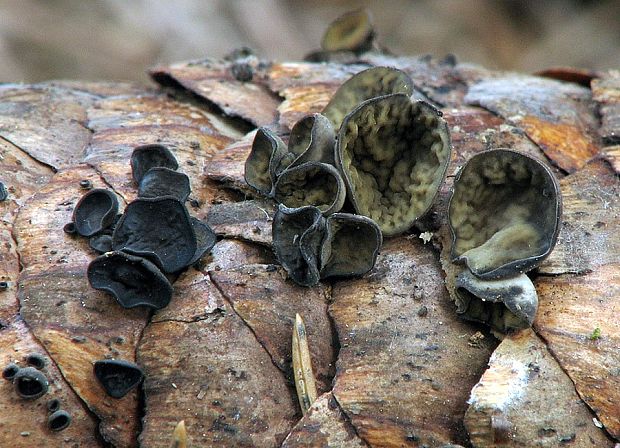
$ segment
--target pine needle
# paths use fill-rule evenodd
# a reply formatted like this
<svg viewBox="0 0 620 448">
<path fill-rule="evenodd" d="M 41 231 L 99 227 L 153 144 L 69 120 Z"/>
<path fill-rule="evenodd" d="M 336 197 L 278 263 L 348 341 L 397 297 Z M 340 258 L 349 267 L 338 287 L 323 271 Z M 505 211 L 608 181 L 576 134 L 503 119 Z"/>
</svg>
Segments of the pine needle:
<svg viewBox="0 0 620 448">
<path fill-rule="evenodd" d="M 170 448 L 188 448 L 187 439 L 187 435 L 184 420 L 181 420 L 176 426 L 173 433 L 173 439 Z"/>
<path fill-rule="evenodd" d="M 295 384 L 298 397 L 302 412 L 304 416 L 317 397 L 317 393 L 308 344 L 306 330 L 304 322 L 300 315 L 296 314 L 292 340 L 292 353 Z"/>
</svg>

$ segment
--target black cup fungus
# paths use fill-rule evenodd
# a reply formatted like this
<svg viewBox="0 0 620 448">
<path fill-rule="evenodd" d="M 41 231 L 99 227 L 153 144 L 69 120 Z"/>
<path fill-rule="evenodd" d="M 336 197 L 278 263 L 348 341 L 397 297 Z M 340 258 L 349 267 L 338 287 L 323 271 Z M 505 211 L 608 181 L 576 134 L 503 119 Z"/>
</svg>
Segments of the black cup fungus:
<svg viewBox="0 0 620 448">
<path fill-rule="evenodd" d="M 108 395 L 114 398 L 121 398 L 126 395 L 129 391 L 138 385 L 143 380 L 143 371 L 136 365 L 127 361 L 121 360 L 99 360 L 94 363 L 94 373 Z"/>
<path fill-rule="evenodd" d="M 93 188 L 93 185 L 91 181 L 87 179 L 86 179 L 79 181 L 79 184 L 82 189 L 89 190 Z"/>
<path fill-rule="evenodd" d="M 45 367 L 47 362 L 45 357 L 42 355 L 38 353 L 31 353 L 26 356 L 25 361 L 28 365 L 35 368 L 39 370 L 41 370 Z"/>
<path fill-rule="evenodd" d="M 63 231 L 68 234 L 70 234 L 72 235 L 77 233 L 77 230 L 74 222 L 70 222 L 66 224 L 65 224 L 63 228 Z"/>
<path fill-rule="evenodd" d="M 101 254 L 112 251 L 112 236 L 108 234 L 101 234 L 93 236 L 89 239 L 89 245 L 92 249 Z"/>
<path fill-rule="evenodd" d="M 92 287 L 112 294 L 123 308 L 132 308 L 138 306 L 145 306 L 157 309 L 167 306 L 172 296 L 173 289 L 169 281 L 153 263 L 141 257 L 135 256 L 119 251 L 107 253 L 98 257 L 89 264 L 87 272 L 89 282 Z"/>
<path fill-rule="evenodd" d="M 5 186 L 1 181 L 0 183 L 0 201 L 3 201 L 7 199 L 8 197 L 8 192 Z"/>
<path fill-rule="evenodd" d="M 187 175 L 164 167 L 155 167 L 146 172 L 139 183 L 138 197 L 151 198 L 167 196 L 171 196 L 184 203 L 191 192 L 190 182 Z"/>
<path fill-rule="evenodd" d="M 183 204 L 176 199 L 169 197 L 162 198 L 139 198 L 128 205 L 123 216 L 118 223 L 113 234 L 112 246 L 114 250 L 122 250 L 132 254 L 156 259 L 158 264 L 165 273 L 174 273 L 188 266 L 194 256 L 197 247 L 196 238 L 189 215 Z"/>
<path fill-rule="evenodd" d="M 8 289 L 8 282 L 4 281 L 0 281 L 0 291 L 2 291 Z"/>
<path fill-rule="evenodd" d="M 139 184 L 146 173 L 151 169 L 157 167 L 164 167 L 173 170 L 178 169 L 178 163 L 170 150 L 163 145 L 155 144 L 151 144 L 136 147 L 132 153 L 131 160 L 132 175 L 135 181 Z"/>
<path fill-rule="evenodd" d="M 83 236 L 89 237 L 98 233 L 112 224 L 115 220 L 119 206 L 117 197 L 112 191 L 104 189 L 93 189 L 84 195 L 76 205 L 73 214 L 73 220 L 77 233 Z"/>
<path fill-rule="evenodd" d="M 25 399 L 36 399 L 47 393 L 49 386 L 48 380 L 43 373 L 33 367 L 25 367 L 18 371 L 13 378 L 13 383 L 16 391 L 19 396 Z"/>
<path fill-rule="evenodd" d="M 217 241 L 217 236 L 210 226 L 196 218 L 191 217 L 191 223 L 196 237 L 197 245 L 196 252 L 188 264 L 193 265 L 208 252 L 211 250 Z"/>
<path fill-rule="evenodd" d="M 63 410 L 57 410 L 51 414 L 48 418 L 48 428 L 53 431 L 61 431 L 65 429 L 70 425 L 72 420 L 71 415 L 67 412 Z"/>
<path fill-rule="evenodd" d="M 60 409 L 61 402 L 58 398 L 54 398 L 47 401 L 46 405 L 47 409 L 50 413 L 54 413 Z"/>
<path fill-rule="evenodd" d="M 10 381 L 12 381 L 15 376 L 20 369 L 20 368 L 17 364 L 13 363 L 9 363 L 3 370 L 2 372 L 2 376 L 5 380 Z"/>
</svg>

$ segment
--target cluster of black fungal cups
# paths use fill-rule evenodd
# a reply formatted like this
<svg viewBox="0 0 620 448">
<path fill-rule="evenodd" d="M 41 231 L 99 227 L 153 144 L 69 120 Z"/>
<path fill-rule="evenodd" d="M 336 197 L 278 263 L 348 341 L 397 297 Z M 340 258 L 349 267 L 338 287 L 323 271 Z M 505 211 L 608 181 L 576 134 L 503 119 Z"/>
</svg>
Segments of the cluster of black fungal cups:
<svg viewBox="0 0 620 448">
<path fill-rule="evenodd" d="M 81 198 L 74 209 L 73 222 L 69 224 L 69 230 L 90 238 L 89 243 L 94 250 L 102 254 L 89 264 L 87 274 L 91 287 L 111 293 L 120 305 L 126 308 L 141 306 L 157 309 L 167 306 L 172 296 L 173 289 L 169 279 L 196 262 L 212 248 L 216 241 L 216 235 L 207 224 L 189 215 L 185 203 L 191 192 L 189 178 L 183 173 L 177 172 L 178 164 L 169 148 L 155 144 L 136 147 L 131 156 L 132 175 L 138 186 L 138 198 L 127 205 L 122 215 L 118 215 L 119 204 L 116 195 L 108 189 L 92 189 Z"/>
<path fill-rule="evenodd" d="M 44 396 L 49 391 L 49 382 L 44 372 L 47 365 L 47 361 L 45 357 L 38 353 L 31 353 L 26 356 L 24 360 L 27 365 L 26 367 L 20 367 L 17 363 L 12 362 L 5 366 L 2 372 L 2 377 L 13 384 L 17 395 L 24 400 L 36 400 Z M 48 428 L 53 431 L 61 431 L 69 426 L 72 420 L 71 415 L 62 409 L 60 399 L 54 398 L 47 402 L 48 417 L 47 422 Z"/>
<path fill-rule="evenodd" d="M 425 101 L 412 99 L 413 85 L 407 74 L 394 68 L 374 67 L 358 73 L 343 84 L 322 112 L 305 116 L 292 127 L 287 146 L 271 129 L 259 128 L 244 168 L 246 183 L 280 204 L 273 221 L 272 232 L 274 253 L 293 281 L 304 286 L 312 286 L 327 277 L 361 275 L 373 268 L 383 237 L 404 233 L 429 210 L 445 177 L 452 150 L 448 128 L 439 111 Z M 506 149 L 496 149 L 477 154 L 464 165 L 456 177 L 449 206 L 449 223 L 452 234 L 451 261 L 462 267 L 450 291 L 457 305 L 457 313 L 467 319 L 483 322 L 502 332 L 526 327 L 532 324 L 538 303 L 535 288 L 525 273 L 538 266 L 554 247 L 558 235 L 561 212 L 560 192 L 554 175 L 543 163 L 527 155 Z M 340 213 L 346 199 L 356 214 Z"/>
<path fill-rule="evenodd" d="M 264 127 L 257 131 L 250 154 L 245 165 L 245 179 L 249 185 L 280 204 L 273 221 L 273 246 L 277 257 L 292 279 L 300 285 L 311 286 L 326 277 L 360 275 L 373 268 L 384 235 L 389 236 L 401 233 L 411 228 L 414 222 L 428 211 L 444 179 L 451 154 L 449 131 L 441 113 L 427 102 L 412 99 L 413 83 L 407 74 L 397 69 L 386 67 L 374 67 L 358 73 L 343 84 L 322 112 L 305 116 L 293 126 L 287 146 L 275 133 Z M 346 198 L 356 213 L 340 213 Z"/>
</svg>

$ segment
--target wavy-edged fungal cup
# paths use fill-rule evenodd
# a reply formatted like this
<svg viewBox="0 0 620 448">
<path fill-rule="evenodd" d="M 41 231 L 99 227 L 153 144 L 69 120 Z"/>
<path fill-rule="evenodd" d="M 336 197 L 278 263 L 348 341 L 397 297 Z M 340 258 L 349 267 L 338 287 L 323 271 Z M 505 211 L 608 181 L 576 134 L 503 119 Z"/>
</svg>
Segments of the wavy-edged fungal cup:
<svg viewBox="0 0 620 448">
<path fill-rule="evenodd" d="M 161 272 L 157 266 L 144 258 L 119 251 L 115 252 L 108 252 L 94 259 L 89 265 L 87 271 L 88 280 L 92 287 L 112 294 L 120 305 L 126 308 L 132 308 L 138 306 L 145 306 L 155 309 L 160 309 L 167 306 L 172 296 L 173 290 L 169 281 Z"/>
<path fill-rule="evenodd" d="M 362 103 L 345 118 L 338 134 L 337 151 L 337 163 L 346 184 L 348 196 L 357 213 L 373 219 L 379 226 L 385 236 L 399 234 L 409 229 L 415 221 L 428 211 L 445 177 L 451 154 L 451 145 L 448 127 L 440 112 L 424 101 L 413 101 L 406 94 L 396 94 L 371 99 Z"/>
<path fill-rule="evenodd" d="M 191 192 L 190 182 L 187 175 L 164 167 L 155 167 L 147 171 L 142 178 L 139 184 L 138 197 L 151 198 L 169 196 L 174 197 L 184 204 Z"/>
<path fill-rule="evenodd" d="M 373 46 L 375 34 L 370 13 L 364 9 L 347 12 L 330 23 L 322 38 L 321 45 L 322 50 L 329 52 L 342 51 L 351 51 L 357 53 L 361 53 L 370 50 Z"/>
<path fill-rule="evenodd" d="M 344 118 L 362 102 L 372 98 L 399 93 L 409 96 L 413 93 L 413 83 L 410 77 L 404 72 L 394 68 L 379 66 L 362 71 L 353 76 L 341 85 L 322 112 L 333 124 L 334 129 L 340 128 Z"/>
<path fill-rule="evenodd" d="M 130 163 L 132 170 L 132 175 L 135 182 L 139 184 L 146 173 L 151 169 L 157 167 L 164 167 L 173 170 L 178 169 L 178 162 L 170 150 L 165 146 L 158 144 L 148 144 L 134 148 L 131 156 Z"/>
<path fill-rule="evenodd" d="M 506 149 L 496 149 L 477 154 L 470 159 L 456 175 L 449 205 L 449 223 L 452 234 L 451 256 L 454 262 L 463 263 L 478 277 L 485 279 L 495 279 L 510 276 L 533 269 L 547 257 L 555 245 L 560 227 L 562 204 L 559 185 L 549 168 L 539 161 L 527 155 Z"/>
<path fill-rule="evenodd" d="M 110 226 L 115 222 L 119 207 L 118 199 L 112 191 L 98 188 L 90 190 L 79 200 L 74 209 L 73 214 L 73 221 L 75 230 L 79 235 L 89 237 L 98 233 Z"/>
<path fill-rule="evenodd" d="M 244 178 L 249 185 L 261 193 L 267 196 L 271 196 L 273 187 L 276 181 L 276 172 L 279 168 L 281 160 L 285 155 L 287 151 L 285 143 L 274 133 L 266 128 L 262 127 L 257 130 L 254 138 L 250 154 L 246 160 L 244 167 Z"/>
</svg>

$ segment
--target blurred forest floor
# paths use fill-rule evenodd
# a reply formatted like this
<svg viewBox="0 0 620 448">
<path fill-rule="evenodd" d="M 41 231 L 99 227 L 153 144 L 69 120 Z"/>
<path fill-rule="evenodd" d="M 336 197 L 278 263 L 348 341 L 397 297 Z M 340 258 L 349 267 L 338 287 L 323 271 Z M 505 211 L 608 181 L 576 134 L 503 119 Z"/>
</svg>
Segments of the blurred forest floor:
<svg viewBox="0 0 620 448">
<path fill-rule="evenodd" d="M 47 79 L 106 79 L 147 81 L 145 70 L 154 64 L 214 56 L 221 56 L 242 45 L 250 46 L 262 57 L 279 60 L 298 60 L 311 50 L 318 48 L 323 31 L 329 22 L 347 10 L 365 7 L 372 11 L 380 43 L 399 55 L 432 54 L 440 57 L 452 52 L 459 60 L 478 63 L 490 68 L 534 71 L 553 66 L 572 66 L 595 69 L 620 68 L 620 0 L 595 1 L 577 0 L 520 1 L 464 0 L 379 0 L 373 1 L 275 0 L 0 0 L 0 81 L 31 82 Z"/>
</svg>

